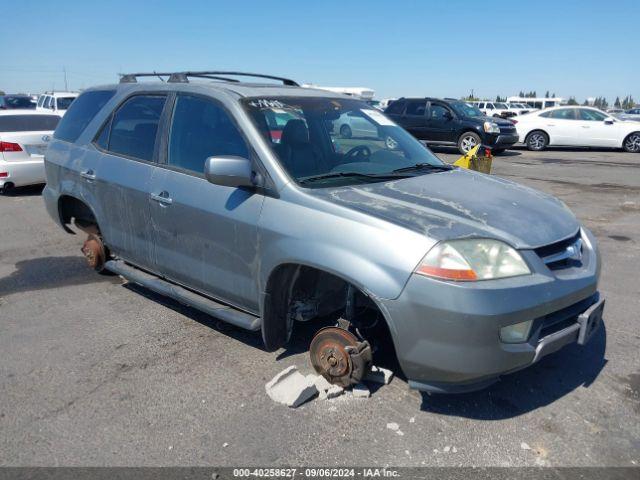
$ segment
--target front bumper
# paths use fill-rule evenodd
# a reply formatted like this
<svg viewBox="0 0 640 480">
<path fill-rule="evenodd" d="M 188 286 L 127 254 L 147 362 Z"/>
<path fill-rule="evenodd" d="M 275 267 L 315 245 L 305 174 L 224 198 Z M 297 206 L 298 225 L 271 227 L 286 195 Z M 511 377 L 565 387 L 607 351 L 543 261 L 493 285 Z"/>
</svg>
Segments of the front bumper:
<svg viewBox="0 0 640 480">
<path fill-rule="evenodd" d="M 487 137 L 486 146 L 493 148 L 507 148 L 512 146 L 519 141 L 519 134 L 494 134 Z"/>
<path fill-rule="evenodd" d="M 450 282 L 437 280 L 413 274 L 398 299 L 384 301 L 399 362 L 412 387 L 420 390 L 451 393 L 475 390 L 487 386 L 500 376 L 530 366 L 544 356 L 578 340 L 578 316 L 599 300 L 597 285 L 600 270 L 598 254 L 592 234 L 583 229 L 583 234 L 589 238 L 581 267 L 560 272 L 550 270 L 533 250 L 520 251 L 534 273 L 530 275 L 497 280 L 474 282 Z M 532 319 L 533 325 L 528 341 L 522 343 L 503 343 L 500 339 L 500 328 Z"/>
</svg>

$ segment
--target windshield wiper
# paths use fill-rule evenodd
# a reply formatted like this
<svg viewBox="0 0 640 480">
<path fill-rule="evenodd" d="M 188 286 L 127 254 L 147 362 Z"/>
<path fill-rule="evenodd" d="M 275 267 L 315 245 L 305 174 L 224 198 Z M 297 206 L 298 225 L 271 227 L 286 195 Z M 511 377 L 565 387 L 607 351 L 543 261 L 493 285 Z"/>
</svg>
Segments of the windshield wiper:
<svg viewBox="0 0 640 480">
<path fill-rule="evenodd" d="M 396 169 L 391 172 L 398 173 L 407 172 L 415 170 L 419 170 L 426 169 L 433 171 L 446 171 L 454 169 L 452 166 L 447 164 L 437 165 L 426 163 L 420 163 L 413 165 Z"/>
<path fill-rule="evenodd" d="M 395 170 L 394 172 L 379 174 L 369 174 L 354 172 L 340 172 L 328 173 L 305 177 L 297 181 L 300 183 L 306 183 L 321 180 L 335 178 L 340 178 L 342 177 L 347 178 L 354 177 L 358 178 L 379 179 L 383 179 L 390 178 L 388 179 L 406 178 L 409 176 L 405 175 L 398 175 Z"/>
</svg>

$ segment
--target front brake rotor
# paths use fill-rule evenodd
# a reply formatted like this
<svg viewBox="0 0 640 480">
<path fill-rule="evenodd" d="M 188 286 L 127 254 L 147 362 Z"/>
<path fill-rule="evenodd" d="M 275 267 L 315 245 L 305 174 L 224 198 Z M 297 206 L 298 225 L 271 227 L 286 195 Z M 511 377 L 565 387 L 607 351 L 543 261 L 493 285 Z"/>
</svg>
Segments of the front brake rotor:
<svg viewBox="0 0 640 480">
<path fill-rule="evenodd" d="M 367 342 L 360 342 L 356 336 L 347 330 L 336 327 L 327 327 L 318 331 L 312 340 L 310 346 L 310 356 L 312 365 L 316 371 L 331 383 L 346 387 L 360 382 L 370 367 L 371 361 L 371 349 Z"/>
</svg>

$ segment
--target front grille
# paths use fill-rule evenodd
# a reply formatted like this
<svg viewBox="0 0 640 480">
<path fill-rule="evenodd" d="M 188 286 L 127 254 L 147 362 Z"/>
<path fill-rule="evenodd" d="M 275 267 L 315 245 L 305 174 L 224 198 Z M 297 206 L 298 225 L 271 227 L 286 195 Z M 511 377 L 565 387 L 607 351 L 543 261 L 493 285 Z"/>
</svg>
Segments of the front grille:
<svg viewBox="0 0 640 480">
<path fill-rule="evenodd" d="M 516 129 L 515 126 L 511 125 L 507 126 L 500 125 L 500 133 L 507 134 L 514 134 L 516 133 Z"/>
<path fill-rule="evenodd" d="M 536 319 L 534 329 L 539 328 L 538 338 L 541 339 L 547 336 L 562 330 L 576 323 L 579 315 L 586 310 L 597 301 L 597 296 L 591 296 L 560 310 Z"/>
<path fill-rule="evenodd" d="M 556 270 L 578 266 L 582 266 L 582 256 L 584 253 L 584 247 L 580 233 L 580 230 L 574 235 L 564 240 L 538 248 L 534 250 L 549 269 Z"/>
</svg>

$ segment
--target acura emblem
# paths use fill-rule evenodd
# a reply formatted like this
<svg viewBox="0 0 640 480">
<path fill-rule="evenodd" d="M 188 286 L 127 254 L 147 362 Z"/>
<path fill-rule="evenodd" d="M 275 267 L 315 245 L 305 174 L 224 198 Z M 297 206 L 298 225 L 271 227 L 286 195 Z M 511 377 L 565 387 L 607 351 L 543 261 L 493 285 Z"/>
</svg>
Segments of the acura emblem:
<svg viewBox="0 0 640 480">
<path fill-rule="evenodd" d="M 50 140 L 50 136 L 48 135 L 43 135 L 42 137 L 42 141 L 45 142 L 49 142 Z"/>
</svg>

